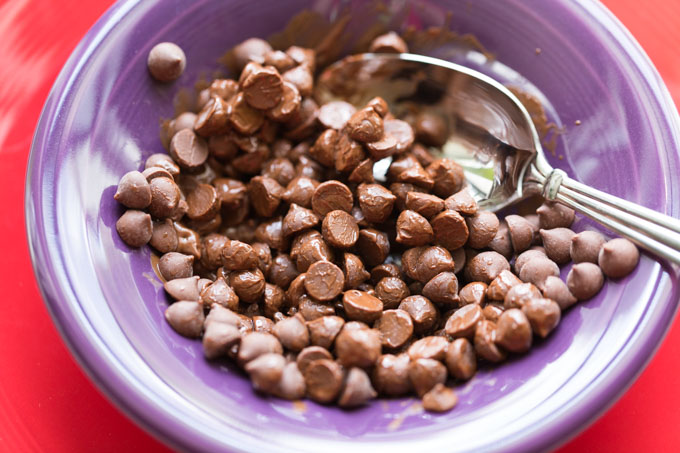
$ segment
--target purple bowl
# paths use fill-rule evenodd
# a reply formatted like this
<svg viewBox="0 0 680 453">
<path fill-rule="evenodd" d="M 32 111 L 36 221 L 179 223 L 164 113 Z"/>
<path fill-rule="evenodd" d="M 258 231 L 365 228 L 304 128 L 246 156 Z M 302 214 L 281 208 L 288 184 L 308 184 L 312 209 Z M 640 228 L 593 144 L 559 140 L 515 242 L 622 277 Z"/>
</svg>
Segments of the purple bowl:
<svg viewBox="0 0 680 453">
<path fill-rule="evenodd" d="M 306 7 L 331 18 L 345 6 L 354 8 L 350 27 L 357 35 L 377 20 L 389 27 L 443 25 L 446 10 L 452 10 L 451 29 L 472 33 L 506 65 L 527 79 L 515 81 L 543 92 L 553 120 L 566 128 L 551 162 L 584 183 L 677 217 L 680 210 L 680 123 L 672 101 L 650 61 L 620 23 L 597 2 L 585 0 L 421 1 L 416 9 L 407 2 L 387 1 L 382 9 L 369 8 L 365 2 L 212 0 L 129 0 L 116 3 L 87 34 L 62 71 L 50 95 L 35 135 L 28 172 L 26 206 L 28 231 L 35 272 L 50 311 L 69 346 L 92 378 L 125 412 L 165 442 L 180 449 L 210 451 L 366 451 L 377 448 L 392 451 L 534 451 L 554 447 L 590 423 L 620 396 L 648 362 L 669 326 L 678 304 L 678 276 L 671 268 L 644 254 L 636 271 L 625 280 L 609 281 L 597 297 L 568 311 L 556 332 L 529 353 L 494 369 L 485 369 L 459 390 L 459 407 L 444 415 L 423 413 L 414 399 L 378 401 L 363 409 L 348 412 L 307 402 L 303 406 L 255 395 L 246 379 L 235 370 L 203 360 L 200 343 L 177 336 L 163 319 L 166 297 L 151 268 L 149 250 L 130 250 L 116 235 L 114 224 L 122 209 L 111 199 L 120 175 L 141 165 L 147 155 L 163 150 L 158 137 L 159 118 L 173 115 L 173 98 L 181 87 L 192 87 L 196 78 L 218 68 L 217 60 L 224 50 L 250 36 L 266 36 L 283 29 L 291 18 Z M 149 49 L 159 41 L 174 41 L 184 48 L 190 62 L 179 82 L 166 87 L 153 83 L 144 65 Z M 591 227 L 583 220 L 576 228 Z M 478 61 L 472 53 L 462 58 Z"/>
</svg>

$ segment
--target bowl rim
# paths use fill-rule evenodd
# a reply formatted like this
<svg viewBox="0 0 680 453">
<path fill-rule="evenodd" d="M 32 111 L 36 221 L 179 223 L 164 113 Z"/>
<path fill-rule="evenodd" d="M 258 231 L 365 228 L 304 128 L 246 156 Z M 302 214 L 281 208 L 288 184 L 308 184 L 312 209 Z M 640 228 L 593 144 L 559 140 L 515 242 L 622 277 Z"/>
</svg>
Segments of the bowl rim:
<svg viewBox="0 0 680 453">
<path fill-rule="evenodd" d="M 80 310 L 77 294 L 59 262 L 58 239 L 46 234 L 46 225 L 55 220 L 44 215 L 42 202 L 45 194 L 37 189 L 39 163 L 44 156 L 48 139 L 55 132 L 51 127 L 65 98 L 88 61 L 126 15 L 142 4 L 142 0 L 119 0 L 106 11 L 90 29 L 71 54 L 51 88 L 33 137 L 27 170 L 25 188 L 25 217 L 29 247 L 34 273 L 47 308 L 62 337 L 82 369 L 119 409 L 158 439 L 176 448 L 191 450 L 213 450 L 218 446 L 213 440 L 191 426 L 168 413 L 162 402 L 150 398 L 144 383 L 119 364 L 113 355 L 107 355 L 106 347 Z M 522 438 L 510 439 L 505 448 L 522 451 L 544 450 L 565 443 L 584 429 L 610 408 L 640 375 L 660 345 L 670 326 L 677 310 L 678 302 L 659 308 L 659 313 L 639 331 L 638 342 L 627 360 L 618 360 L 599 381 L 589 387 L 577 404 L 573 404 L 556 418 L 544 422 L 542 428 Z M 639 44 L 621 22 L 598 0 L 575 0 L 573 7 L 579 9 L 604 31 L 614 36 L 627 58 L 636 63 L 643 79 L 671 129 L 669 133 L 680 144 L 680 117 L 669 92 L 651 61 Z M 229 445 L 219 445 L 234 451 L 253 451 L 247 439 L 240 439 Z M 52 172 L 56 169 L 41 169 Z"/>
</svg>

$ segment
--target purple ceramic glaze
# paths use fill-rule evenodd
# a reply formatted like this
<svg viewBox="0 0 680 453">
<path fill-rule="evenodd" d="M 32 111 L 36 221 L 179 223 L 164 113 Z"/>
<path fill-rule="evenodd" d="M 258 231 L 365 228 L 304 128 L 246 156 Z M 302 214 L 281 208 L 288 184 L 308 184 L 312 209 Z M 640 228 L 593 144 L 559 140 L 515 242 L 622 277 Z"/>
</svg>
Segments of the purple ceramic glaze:
<svg viewBox="0 0 680 453">
<path fill-rule="evenodd" d="M 200 343 L 179 337 L 164 321 L 165 295 L 151 268 L 148 250 L 130 250 L 117 237 L 114 224 L 122 209 L 111 198 L 120 175 L 141 165 L 148 154 L 163 151 L 158 136 L 159 118 L 173 115 L 173 98 L 181 87 L 192 87 L 196 78 L 218 69 L 217 58 L 228 48 L 251 35 L 264 37 L 281 30 L 294 15 L 307 7 L 330 18 L 345 6 L 353 7 L 350 29 L 358 34 L 377 20 L 394 29 L 444 24 L 445 11 L 453 11 L 451 29 L 472 33 L 506 65 L 528 79 L 514 81 L 543 93 L 553 120 L 566 128 L 551 163 L 587 184 L 677 217 L 680 211 L 680 125 L 671 99 L 649 60 L 619 22 L 597 2 L 585 0 L 423 1 L 414 9 L 405 1 L 385 1 L 381 10 L 367 8 L 365 2 L 212 0 L 132 0 L 118 2 L 88 33 L 69 60 L 51 92 L 35 135 L 28 174 L 26 206 L 29 239 L 37 278 L 50 311 L 68 344 L 90 376 L 123 410 L 157 436 L 177 448 L 206 451 L 392 451 L 533 451 L 554 447 L 584 427 L 616 400 L 645 366 L 668 328 L 678 304 L 678 276 L 645 254 L 637 270 L 626 279 L 608 282 L 599 296 L 568 311 L 556 332 L 526 355 L 496 368 L 482 370 L 472 381 L 459 388 L 459 407 L 443 415 L 423 413 L 414 399 L 378 401 L 363 409 L 347 411 L 306 402 L 303 410 L 289 402 L 256 396 L 241 373 L 225 364 L 210 364 L 203 359 Z M 145 63 L 149 49 L 159 41 L 176 41 L 188 54 L 187 72 L 173 85 L 158 85 L 148 76 Z M 463 55 L 492 73 L 502 70 Z"/>
</svg>

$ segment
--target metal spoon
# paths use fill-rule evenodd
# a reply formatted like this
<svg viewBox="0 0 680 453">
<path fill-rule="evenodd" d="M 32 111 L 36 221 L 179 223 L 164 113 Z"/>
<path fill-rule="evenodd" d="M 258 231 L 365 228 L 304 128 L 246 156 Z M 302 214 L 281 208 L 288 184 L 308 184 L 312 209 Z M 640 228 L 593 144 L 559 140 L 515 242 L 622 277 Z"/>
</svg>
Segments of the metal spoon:
<svg viewBox="0 0 680 453">
<path fill-rule="evenodd" d="M 401 54 L 363 54 L 350 56 L 328 67 L 322 74 L 317 84 L 315 95 L 320 102 L 341 98 L 361 107 L 374 96 L 383 96 L 396 116 L 407 114 L 412 107 L 432 109 L 449 121 L 450 138 L 442 149 L 442 153 L 463 165 L 472 194 L 483 208 L 494 211 L 519 201 L 531 194 L 540 193 L 547 199 L 563 203 L 659 256 L 680 265 L 680 221 L 655 211 L 592 188 L 568 177 L 564 171 L 552 168 L 545 158 L 537 130 L 526 108 L 512 92 L 496 80 L 470 68 L 432 57 L 405 53 Z M 384 180 L 390 162 L 389 158 L 376 163 L 374 170 L 376 179 Z"/>
</svg>

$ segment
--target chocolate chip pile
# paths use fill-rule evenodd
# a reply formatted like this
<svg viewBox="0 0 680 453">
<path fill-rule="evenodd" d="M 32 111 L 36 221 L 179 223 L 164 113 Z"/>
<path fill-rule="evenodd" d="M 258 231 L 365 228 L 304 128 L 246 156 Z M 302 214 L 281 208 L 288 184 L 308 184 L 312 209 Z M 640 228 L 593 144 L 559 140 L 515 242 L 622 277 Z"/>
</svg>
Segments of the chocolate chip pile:
<svg viewBox="0 0 680 453">
<path fill-rule="evenodd" d="M 121 239 L 133 248 L 148 244 L 161 255 L 157 269 L 173 302 L 165 312 L 168 323 L 182 336 L 201 339 L 207 360 L 229 358 L 245 369 L 257 391 L 292 400 L 307 397 L 317 402 L 348 407 L 359 406 L 378 396 L 419 395 L 426 410 L 447 411 L 458 402 L 451 384 L 472 378 L 480 362 L 501 362 L 511 354 L 527 353 L 536 338 L 546 338 L 558 325 L 563 309 L 597 294 L 606 276 L 619 279 L 632 271 L 639 259 L 637 248 L 626 239 L 607 240 L 597 231 L 572 232 L 573 210 L 547 201 L 532 215 L 499 217 L 479 208 L 465 187 L 463 169 L 455 161 L 437 156 L 437 150 L 447 139 L 446 122 L 430 114 L 420 114 L 406 121 L 392 117 L 384 100 L 377 97 L 358 109 L 340 100 L 319 106 L 312 97 L 316 67 L 314 50 L 295 47 L 276 51 L 261 39 L 250 39 L 232 49 L 240 79 L 216 79 L 198 94 L 196 112 L 183 112 L 164 127 L 164 142 L 170 153 L 149 155 L 142 172 L 132 171 L 122 177 L 114 198 L 128 209 L 115 224 Z M 186 61 L 174 46 L 162 45 L 149 56 L 149 72 L 163 82 L 177 78 Z M 370 50 L 404 52 L 408 46 L 396 33 L 390 33 L 374 40 Z M 386 184 L 374 180 L 373 163 L 391 156 Z M 575 262 L 564 283 L 558 266 Z"/>
</svg>

